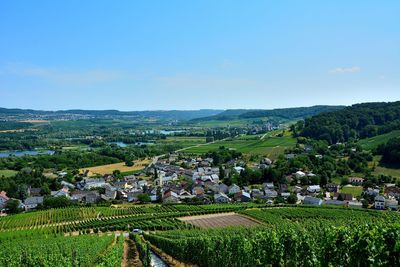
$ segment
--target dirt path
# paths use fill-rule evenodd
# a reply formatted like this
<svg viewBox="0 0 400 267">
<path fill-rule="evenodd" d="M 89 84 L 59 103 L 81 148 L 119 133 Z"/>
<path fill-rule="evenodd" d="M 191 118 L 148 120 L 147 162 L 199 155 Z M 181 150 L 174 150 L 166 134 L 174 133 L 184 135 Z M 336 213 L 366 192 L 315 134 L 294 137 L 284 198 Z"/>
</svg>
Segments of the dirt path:
<svg viewBox="0 0 400 267">
<path fill-rule="evenodd" d="M 140 262 L 138 253 L 135 245 L 133 241 L 129 239 L 127 239 L 124 241 L 123 248 L 123 259 L 121 263 L 121 267 L 131 267 L 140 266 Z"/>
</svg>

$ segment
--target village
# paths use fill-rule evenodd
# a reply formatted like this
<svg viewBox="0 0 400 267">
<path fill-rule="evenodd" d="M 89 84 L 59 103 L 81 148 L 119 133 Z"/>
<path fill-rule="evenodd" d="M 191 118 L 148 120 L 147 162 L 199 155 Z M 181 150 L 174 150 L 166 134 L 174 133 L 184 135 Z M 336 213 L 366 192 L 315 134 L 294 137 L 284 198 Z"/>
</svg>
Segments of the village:
<svg viewBox="0 0 400 267">
<path fill-rule="evenodd" d="M 299 181 L 305 177 L 309 178 L 316 175 L 311 172 L 304 172 L 300 170 L 285 177 L 287 183 L 278 183 L 268 182 L 240 187 L 234 183 L 229 185 L 224 183 L 225 178 L 232 172 L 237 175 L 244 171 L 245 162 L 240 159 L 233 159 L 226 163 L 223 168 L 214 166 L 212 157 L 189 157 L 176 153 L 159 157 L 155 157 L 152 163 L 143 170 L 137 173 L 125 176 L 109 174 L 102 176 L 87 176 L 89 172 L 81 173 L 80 182 L 72 183 L 62 180 L 67 172 L 57 172 L 58 178 L 61 182 L 62 188 L 57 191 L 51 191 L 49 196 L 44 195 L 42 188 L 28 187 L 26 199 L 10 199 L 3 190 L 0 194 L 0 206 L 2 215 L 6 215 L 7 202 L 13 200 L 19 202 L 18 206 L 21 210 L 28 211 L 43 208 L 43 204 L 46 197 L 62 197 L 77 205 L 137 203 L 137 204 L 150 203 L 190 203 L 197 204 L 253 202 L 270 204 L 327 205 L 341 206 L 355 208 L 370 208 L 380 210 L 398 210 L 398 201 L 400 197 L 400 189 L 395 184 L 385 183 L 382 188 L 376 187 L 363 189 L 362 196 L 354 196 L 350 193 L 343 193 L 344 189 L 359 188 L 363 185 L 364 179 L 359 177 L 349 177 L 347 186 L 328 182 L 324 188 L 317 184 L 301 185 Z M 264 158 L 257 164 L 252 164 L 251 169 L 268 169 L 273 163 L 269 158 Z M 298 180 L 297 184 L 293 185 L 293 179 Z"/>
</svg>

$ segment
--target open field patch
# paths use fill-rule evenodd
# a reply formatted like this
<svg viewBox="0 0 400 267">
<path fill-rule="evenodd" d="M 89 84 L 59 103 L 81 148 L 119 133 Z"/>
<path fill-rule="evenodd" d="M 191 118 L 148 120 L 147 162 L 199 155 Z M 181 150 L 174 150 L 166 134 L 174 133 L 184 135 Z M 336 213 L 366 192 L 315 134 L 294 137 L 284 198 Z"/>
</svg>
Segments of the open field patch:
<svg viewBox="0 0 400 267">
<path fill-rule="evenodd" d="M 5 177 L 11 177 L 17 174 L 17 171 L 11 170 L 0 170 L 0 177 L 4 176 Z"/>
<path fill-rule="evenodd" d="M 79 170 L 81 173 L 87 171 L 85 170 L 89 170 L 88 176 L 93 176 L 97 174 L 103 175 L 108 174 L 112 174 L 113 170 L 118 170 L 122 172 L 122 173 L 136 171 L 144 169 L 150 162 L 149 158 L 144 160 L 142 160 L 134 161 L 134 165 L 130 167 L 126 166 L 124 162 L 104 165 L 92 167 L 82 168 Z"/>
<path fill-rule="evenodd" d="M 178 218 L 180 220 L 191 224 L 200 228 L 206 229 L 211 228 L 220 228 L 232 226 L 255 226 L 261 224 L 255 220 L 250 219 L 246 217 L 232 212 L 233 213 L 213 214 L 194 216 L 190 216 Z"/>
<path fill-rule="evenodd" d="M 285 149 L 289 148 L 294 146 L 296 142 L 296 138 L 285 136 L 283 137 L 266 137 L 262 140 L 258 139 L 239 138 L 228 140 L 220 141 L 210 144 L 194 147 L 185 150 L 186 153 L 202 154 L 210 151 L 217 150 L 221 146 L 228 148 L 237 150 L 245 154 L 261 155 L 273 158 L 271 159 L 277 158 L 277 156 L 284 153 Z"/>
</svg>

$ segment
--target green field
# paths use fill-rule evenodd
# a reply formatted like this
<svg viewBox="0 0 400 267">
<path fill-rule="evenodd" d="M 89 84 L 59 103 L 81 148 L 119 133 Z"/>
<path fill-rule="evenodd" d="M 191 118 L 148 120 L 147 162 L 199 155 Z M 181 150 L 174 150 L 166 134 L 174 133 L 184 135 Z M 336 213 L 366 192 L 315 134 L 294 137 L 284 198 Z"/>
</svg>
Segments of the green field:
<svg viewBox="0 0 400 267">
<path fill-rule="evenodd" d="M 210 151 L 217 150 L 221 146 L 228 148 L 237 150 L 245 154 L 260 155 L 266 156 L 274 159 L 278 157 L 279 155 L 284 153 L 285 149 L 292 147 L 296 144 L 296 139 L 288 136 L 282 137 L 265 137 L 264 139 L 256 138 L 255 140 L 247 138 L 237 138 L 228 140 L 220 141 L 214 143 L 196 147 L 190 148 L 184 151 L 188 153 L 201 154 L 206 153 Z"/>
<path fill-rule="evenodd" d="M 343 187 L 340 189 L 340 193 L 345 193 L 354 195 L 352 196 L 354 197 L 361 196 L 361 195 L 363 191 L 363 190 L 362 186 L 346 186 L 348 187 Z"/>
<path fill-rule="evenodd" d="M 187 147 L 194 146 L 200 144 L 204 144 L 207 142 L 206 141 L 205 137 L 201 137 L 173 136 L 169 136 L 164 140 L 159 141 L 160 143 L 165 144 L 171 144 L 178 145 L 183 147 Z"/>
<path fill-rule="evenodd" d="M 382 144 L 386 143 L 389 139 L 397 137 L 400 137 L 400 130 L 396 130 L 391 132 L 373 137 L 365 139 L 363 139 L 358 142 L 362 147 L 363 149 L 368 150 L 372 150 L 374 149 L 381 144 Z"/>
<path fill-rule="evenodd" d="M 0 170 L 0 177 L 4 176 L 5 177 L 11 177 L 15 175 L 16 173 L 17 175 L 17 171 L 11 170 Z"/>
</svg>

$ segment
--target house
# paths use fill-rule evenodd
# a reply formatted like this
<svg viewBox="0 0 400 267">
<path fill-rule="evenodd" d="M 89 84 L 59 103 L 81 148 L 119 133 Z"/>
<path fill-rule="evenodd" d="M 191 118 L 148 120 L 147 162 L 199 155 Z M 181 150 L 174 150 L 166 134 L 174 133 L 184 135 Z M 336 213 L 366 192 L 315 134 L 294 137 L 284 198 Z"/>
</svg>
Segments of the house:
<svg viewBox="0 0 400 267">
<path fill-rule="evenodd" d="M 56 197 L 63 197 L 70 198 L 69 190 L 68 187 L 63 187 L 63 188 L 57 191 L 51 191 L 51 196 Z"/>
<path fill-rule="evenodd" d="M 127 201 L 130 202 L 134 202 L 138 201 L 138 196 L 141 194 L 143 194 L 143 191 L 141 190 L 137 190 L 129 192 L 127 194 Z"/>
<path fill-rule="evenodd" d="M 229 192 L 229 188 L 226 184 L 222 183 L 218 185 L 219 189 L 219 193 L 220 192 L 226 193 L 225 194 Z"/>
<path fill-rule="evenodd" d="M 395 199 L 387 199 L 385 205 L 386 203 L 386 207 L 390 210 L 397 211 L 398 209 L 398 201 Z"/>
<path fill-rule="evenodd" d="M 65 187 L 67 187 L 71 189 L 74 189 L 75 187 L 76 186 L 70 183 L 65 181 L 61 181 L 61 185 Z"/>
<path fill-rule="evenodd" d="M 200 186 L 197 186 L 192 189 L 192 194 L 198 196 L 203 195 L 205 193 L 204 188 Z"/>
<path fill-rule="evenodd" d="M 338 185 L 334 184 L 330 183 L 332 184 L 327 184 L 326 186 L 326 190 L 329 192 L 337 192 L 338 190 Z"/>
<path fill-rule="evenodd" d="M 307 191 L 310 193 L 319 193 L 321 190 L 320 185 L 311 185 L 307 187 Z"/>
<path fill-rule="evenodd" d="M 165 192 L 163 196 L 163 203 L 179 203 L 179 198 L 178 194 L 172 191 L 173 190 L 169 190 Z"/>
<path fill-rule="evenodd" d="M 292 194 L 289 192 L 283 192 L 279 194 L 281 195 L 281 197 L 285 199 L 286 199 Z"/>
<path fill-rule="evenodd" d="M 85 179 L 83 183 L 83 189 L 88 190 L 95 188 L 101 188 L 105 186 L 106 184 L 104 179 L 100 178 L 98 179 Z"/>
<path fill-rule="evenodd" d="M 303 204 L 308 205 L 321 205 L 322 203 L 322 199 L 317 198 L 308 196 L 306 196 L 303 201 Z"/>
<path fill-rule="evenodd" d="M 24 201 L 25 209 L 28 210 L 36 209 L 39 204 L 43 204 L 44 198 L 45 197 L 42 196 L 38 197 L 29 197 Z"/>
<path fill-rule="evenodd" d="M 383 196 L 379 196 L 379 195 L 375 197 L 374 202 L 374 208 L 380 210 L 386 209 L 385 208 L 385 198 Z"/>
<path fill-rule="evenodd" d="M 274 184 L 272 183 L 263 183 L 263 185 L 262 185 L 264 189 L 266 188 L 272 190 L 274 189 Z"/>
<path fill-rule="evenodd" d="M 234 170 L 238 173 L 241 173 L 241 171 L 246 170 L 242 167 L 239 166 L 235 167 L 234 166 Z"/>
<path fill-rule="evenodd" d="M 264 190 L 265 198 L 276 198 L 278 196 L 278 192 L 275 190 L 266 189 Z"/>
<path fill-rule="evenodd" d="M 105 193 L 101 195 L 101 198 L 107 201 L 116 199 L 117 195 L 117 188 L 110 186 L 112 185 L 106 184 L 105 189 Z"/>
<path fill-rule="evenodd" d="M 296 178 L 301 178 L 306 176 L 306 174 L 305 173 L 301 171 L 297 171 L 295 174 Z"/>
<path fill-rule="evenodd" d="M 114 187 L 117 187 L 115 188 L 123 190 L 128 188 L 129 187 L 127 182 L 125 181 L 116 181 L 114 182 L 113 183 Z"/>
<path fill-rule="evenodd" d="M 29 187 L 27 192 L 29 197 L 41 196 L 41 190 L 42 192 L 41 188 L 35 188 Z"/>
<path fill-rule="evenodd" d="M 353 198 L 352 194 L 346 193 L 335 193 L 334 198 L 334 199 L 338 200 L 347 201 L 352 201 L 353 199 Z"/>
<path fill-rule="evenodd" d="M 251 201 L 251 197 L 250 194 L 242 190 L 242 191 L 236 193 L 234 196 L 235 201 L 242 202 L 249 202 Z"/>
<path fill-rule="evenodd" d="M 183 189 L 182 188 L 179 194 L 179 199 L 186 199 L 195 197 L 194 195 L 190 194 L 191 193 Z"/>
<path fill-rule="evenodd" d="M 5 207 L 7 202 L 9 199 L 9 197 L 8 197 L 6 192 L 5 191 L 1 191 L 0 194 L 0 209 L 4 208 Z"/>
<path fill-rule="evenodd" d="M 221 193 L 216 194 L 214 195 L 214 199 L 215 203 L 226 203 L 230 202 L 230 198 L 225 194 L 221 192 Z"/>
<path fill-rule="evenodd" d="M 262 191 L 258 189 L 252 189 L 251 192 L 251 196 L 254 198 L 263 198 L 264 196 L 263 191 Z"/>
<path fill-rule="evenodd" d="M 100 199 L 100 194 L 96 191 L 88 191 L 90 192 L 85 192 L 85 195 L 83 199 L 86 203 L 93 204 L 99 201 Z"/>
<path fill-rule="evenodd" d="M 235 184 L 234 184 L 230 186 L 228 190 L 229 194 L 235 194 L 239 192 L 240 192 L 241 188 L 240 190 L 240 187 Z"/>
<path fill-rule="evenodd" d="M 356 185 L 362 185 L 364 181 L 364 179 L 359 177 L 349 177 L 348 179 L 348 183 Z"/>
</svg>

